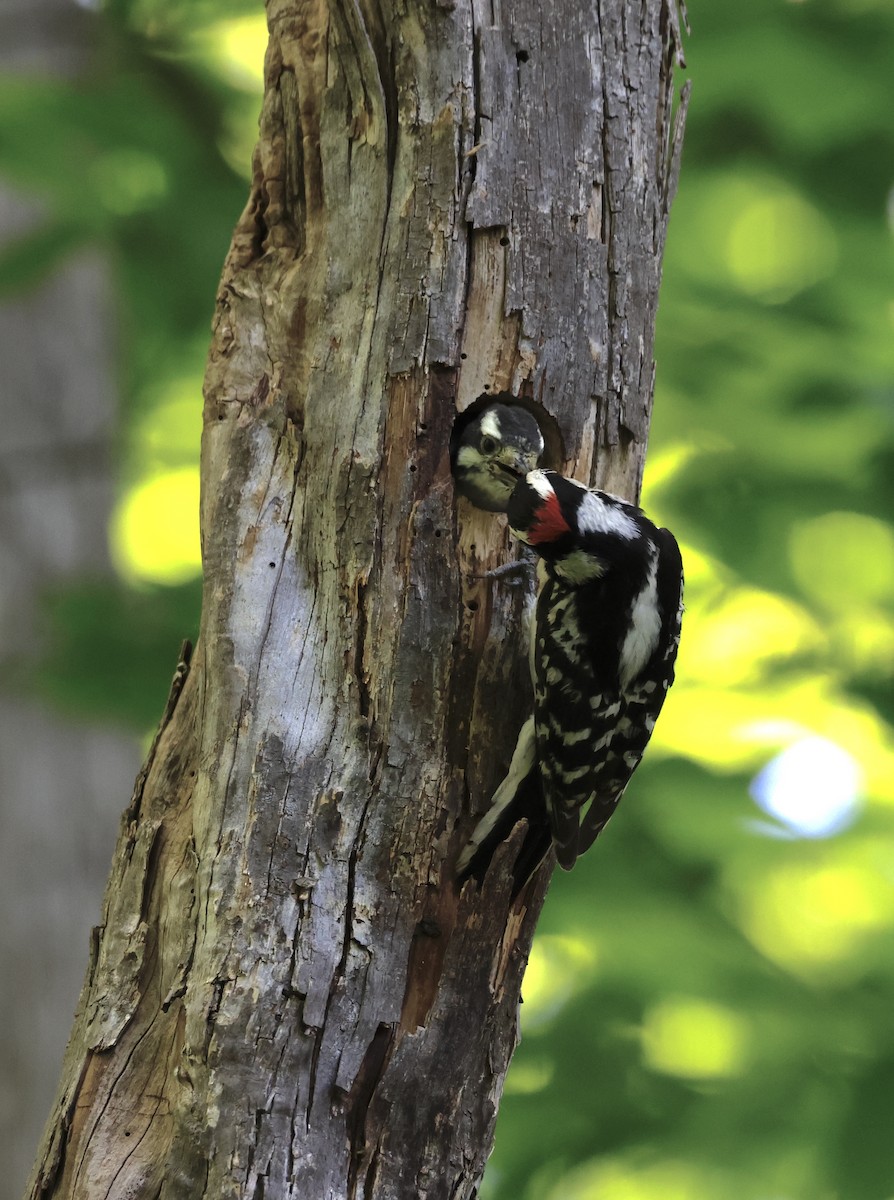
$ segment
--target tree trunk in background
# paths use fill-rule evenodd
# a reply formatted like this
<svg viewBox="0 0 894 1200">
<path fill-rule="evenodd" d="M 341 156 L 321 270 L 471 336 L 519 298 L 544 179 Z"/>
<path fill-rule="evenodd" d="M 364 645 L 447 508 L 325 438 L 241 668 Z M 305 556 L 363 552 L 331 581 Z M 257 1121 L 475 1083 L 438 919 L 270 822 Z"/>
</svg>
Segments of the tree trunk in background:
<svg viewBox="0 0 894 1200">
<path fill-rule="evenodd" d="M 549 869 L 511 906 L 507 856 L 499 856 L 482 889 L 453 887 L 454 859 L 501 773 L 530 700 L 521 627 L 526 590 L 483 575 L 509 554 L 503 521 L 454 503 L 447 448 L 454 413 L 486 389 L 523 391 L 559 422 L 572 472 L 633 497 L 640 478 L 653 381 L 652 333 L 674 163 L 669 130 L 676 15 L 661 1 L 596 5 L 515 3 L 501 21 L 486 7 L 410 0 L 393 12 L 376 5 L 270 0 L 267 84 L 252 194 L 224 270 L 206 384 L 202 519 L 206 578 L 201 636 L 189 670 L 181 670 L 158 739 L 128 807 L 61 1086 L 29 1194 L 35 1197 L 448 1199 L 473 1196 L 489 1150 L 504 1076 L 515 1042 L 519 988 Z"/>
<path fill-rule="evenodd" d="M 107 269 L 99 254 L 85 252 L 26 295 L 0 304 L 2 443 L 0 451 L 0 669 L 9 678 L 0 694 L 0 1101 L 0 1200 L 20 1197 L 58 1077 L 59 1066 L 83 974 L 90 927 L 96 921 L 114 839 L 114 821 L 139 759 L 138 741 L 119 732 L 65 719 L 16 685 L 32 671 L 39 650 L 35 618 L 43 591 L 85 571 L 97 577 L 110 573 L 106 528 L 114 497 L 111 446 L 116 426 L 113 331 Z M 8 76 L 22 71 L 56 77 L 78 71 L 86 56 L 85 15 L 67 0 L 0 0 L 0 69 Z M 3 184 L 0 188 L 0 244 L 35 224 L 34 199 Z"/>
</svg>

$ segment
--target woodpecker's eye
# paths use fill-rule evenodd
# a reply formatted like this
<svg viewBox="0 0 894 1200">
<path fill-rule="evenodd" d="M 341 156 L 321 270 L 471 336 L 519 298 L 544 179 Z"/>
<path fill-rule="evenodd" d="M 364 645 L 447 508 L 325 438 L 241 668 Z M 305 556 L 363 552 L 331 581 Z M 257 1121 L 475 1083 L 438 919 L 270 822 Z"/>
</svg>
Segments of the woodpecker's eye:
<svg viewBox="0 0 894 1200">
<path fill-rule="evenodd" d="M 481 449 L 484 454 L 489 455 L 493 454 L 497 448 L 497 441 L 492 437 L 488 436 L 484 436 L 481 441 Z"/>
</svg>

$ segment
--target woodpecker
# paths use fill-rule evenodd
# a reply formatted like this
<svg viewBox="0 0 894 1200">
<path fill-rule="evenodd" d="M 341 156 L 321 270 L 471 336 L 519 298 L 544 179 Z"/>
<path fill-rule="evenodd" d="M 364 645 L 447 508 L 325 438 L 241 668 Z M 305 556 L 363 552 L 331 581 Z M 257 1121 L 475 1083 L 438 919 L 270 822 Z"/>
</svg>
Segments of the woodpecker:
<svg viewBox="0 0 894 1200">
<path fill-rule="evenodd" d="M 451 459 L 457 490 L 469 498 L 477 507 L 494 512 L 505 512 L 513 490 L 521 478 L 537 467 L 544 452 L 544 440 L 540 428 L 532 414 L 522 407 L 498 402 L 487 406 L 471 420 L 459 426 L 451 447 Z"/>
<path fill-rule="evenodd" d="M 671 532 L 655 526 L 638 507 L 548 470 L 533 470 L 515 486 L 507 506 L 510 530 L 539 555 L 539 590 L 532 629 L 531 668 L 534 691 L 534 716 L 522 729 L 509 772 L 457 863 L 460 879 L 484 873 L 496 846 L 524 815 L 530 830 L 513 871 L 517 892 L 553 844 L 559 865 L 569 870 L 605 827 L 642 756 L 673 678 L 682 618 L 683 569 L 679 549 Z"/>
</svg>

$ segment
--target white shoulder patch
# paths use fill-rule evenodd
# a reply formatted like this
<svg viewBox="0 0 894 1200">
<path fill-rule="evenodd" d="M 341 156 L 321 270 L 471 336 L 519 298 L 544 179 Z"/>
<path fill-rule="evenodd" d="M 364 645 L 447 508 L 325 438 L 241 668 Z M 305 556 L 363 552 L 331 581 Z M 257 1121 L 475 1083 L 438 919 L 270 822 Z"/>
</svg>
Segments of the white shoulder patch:
<svg viewBox="0 0 894 1200">
<path fill-rule="evenodd" d="M 636 521 L 621 509 L 605 501 L 599 494 L 589 491 L 582 500 L 578 512 L 578 523 L 582 533 L 610 533 L 627 540 L 633 540 L 638 536 L 639 530 Z"/>
</svg>

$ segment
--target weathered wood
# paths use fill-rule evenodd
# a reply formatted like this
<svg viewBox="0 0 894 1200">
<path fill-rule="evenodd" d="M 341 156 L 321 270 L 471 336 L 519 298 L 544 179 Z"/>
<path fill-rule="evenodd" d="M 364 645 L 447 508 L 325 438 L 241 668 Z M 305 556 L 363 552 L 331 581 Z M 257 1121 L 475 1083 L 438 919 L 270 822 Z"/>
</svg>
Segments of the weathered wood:
<svg viewBox="0 0 894 1200">
<path fill-rule="evenodd" d="M 500 5 L 270 0 L 267 81 L 252 191 L 223 274 L 206 382 L 202 517 L 205 587 L 200 641 L 126 816 L 56 1107 L 30 1192 L 31 1197 L 442 1199 L 473 1196 L 491 1144 L 501 1086 L 515 1042 L 518 994 L 547 871 L 510 907 L 507 855 L 499 856 L 481 891 L 452 883 L 455 857 L 506 764 L 530 699 L 521 628 L 530 590 L 484 574 L 508 553 L 504 523 L 454 500 L 447 451 L 453 416 L 484 390 L 524 392 L 559 423 L 573 473 L 635 496 L 641 471 L 653 382 L 652 331 L 674 166 L 670 121 L 675 18 L 663 1 Z"/>
</svg>

